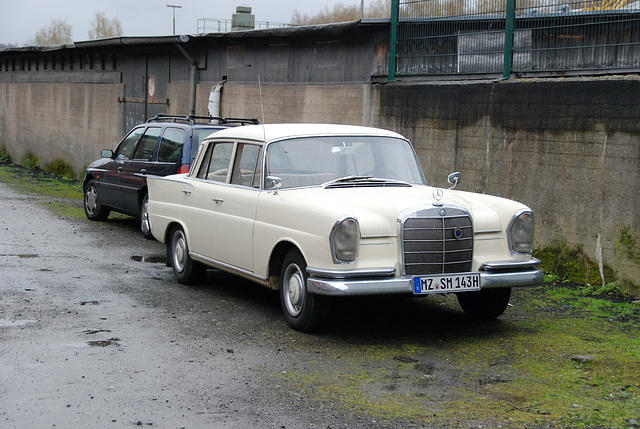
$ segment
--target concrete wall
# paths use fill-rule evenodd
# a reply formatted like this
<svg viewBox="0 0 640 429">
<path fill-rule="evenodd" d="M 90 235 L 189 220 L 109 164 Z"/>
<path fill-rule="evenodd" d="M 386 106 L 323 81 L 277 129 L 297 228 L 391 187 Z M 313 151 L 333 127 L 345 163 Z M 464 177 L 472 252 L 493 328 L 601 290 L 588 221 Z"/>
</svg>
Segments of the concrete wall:
<svg viewBox="0 0 640 429">
<path fill-rule="evenodd" d="M 414 144 L 429 183 L 445 187 L 447 173 L 461 170 L 463 179 L 459 189 L 497 195 L 521 201 L 533 208 L 537 216 L 537 247 L 542 248 L 558 241 L 581 247 L 594 261 L 601 251 L 605 263 L 613 267 L 622 283 L 638 285 L 640 276 L 640 227 L 637 207 L 640 200 L 640 79 L 618 78 L 539 80 L 445 84 L 341 85 L 262 85 L 266 122 L 332 122 L 370 125 L 395 130 L 408 137 Z M 257 84 L 227 84 L 223 92 L 222 109 L 224 115 L 261 117 Z M 632 240 L 623 246 L 625 235 Z"/>
<path fill-rule="evenodd" d="M 78 177 L 82 177 L 88 164 L 100 156 L 100 150 L 104 148 L 113 148 L 122 136 L 121 132 L 123 117 L 122 107 L 117 101 L 118 97 L 123 95 L 123 84 L 118 84 L 32 83 L 2 83 L 0 87 L 0 148 L 6 149 L 14 162 L 21 163 L 25 156 L 29 153 L 38 157 L 41 168 L 57 160 L 66 161 L 73 169 Z"/>
<path fill-rule="evenodd" d="M 334 84 L 262 83 L 262 97 L 266 122 L 328 122 L 371 125 L 395 130 L 410 138 L 415 146 L 429 183 L 446 187 L 446 174 L 460 170 L 463 176 L 459 189 L 498 195 L 518 200 L 532 207 L 537 215 L 537 247 L 544 247 L 557 240 L 582 247 L 595 260 L 600 244 L 605 263 L 616 269 L 618 279 L 640 290 L 640 231 L 637 203 L 640 199 L 640 78 L 623 78 L 524 80 L 489 82 L 372 85 L 367 83 Z M 59 158 L 71 163 L 79 177 L 88 163 L 97 158 L 100 149 L 114 146 L 121 136 L 123 113 L 116 97 L 123 95 L 122 85 L 0 83 L 0 147 L 6 147 L 17 163 L 29 151 L 38 156 L 42 165 Z M 262 118 L 259 86 L 255 83 L 229 82 L 224 86 L 221 103 L 221 115 Z M 188 110 L 189 84 L 170 84 L 167 93 L 170 103 L 167 113 L 182 114 Z M 197 86 L 197 114 L 207 114 L 208 95 L 215 81 Z"/>
</svg>

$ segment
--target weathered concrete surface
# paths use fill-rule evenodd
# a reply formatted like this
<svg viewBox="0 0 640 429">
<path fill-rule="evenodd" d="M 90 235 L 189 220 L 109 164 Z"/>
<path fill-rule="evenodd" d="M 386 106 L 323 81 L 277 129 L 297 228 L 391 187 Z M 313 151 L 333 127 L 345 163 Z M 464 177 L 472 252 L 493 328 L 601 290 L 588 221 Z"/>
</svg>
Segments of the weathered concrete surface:
<svg viewBox="0 0 640 429">
<path fill-rule="evenodd" d="M 277 294 L 267 293 L 268 306 L 264 307 L 265 293 L 261 288 L 249 288 L 247 295 L 256 293 L 263 305 L 248 300 L 251 311 L 239 311 L 233 295 L 226 295 L 224 287 L 212 295 L 203 288 L 186 288 L 177 284 L 163 263 L 140 262 L 141 257 L 159 257 L 165 249 L 160 243 L 141 238 L 134 228 L 121 229 L 116 222 L 96 223 L 58 218 L 39 206 L 33 197 L 22 197 L 0 184 L 0 342 L 0 428 L 134 427 L 138 424 L 163 428 L 225 428 L 335 426 L 335 414 L 301 413 L 273 397 L 276 393 L 265 374 L 281 370 L 284 345 L 276 339 L 261 338 L 260 326 L 288 332 L 280 314 Z"/>
</svg>

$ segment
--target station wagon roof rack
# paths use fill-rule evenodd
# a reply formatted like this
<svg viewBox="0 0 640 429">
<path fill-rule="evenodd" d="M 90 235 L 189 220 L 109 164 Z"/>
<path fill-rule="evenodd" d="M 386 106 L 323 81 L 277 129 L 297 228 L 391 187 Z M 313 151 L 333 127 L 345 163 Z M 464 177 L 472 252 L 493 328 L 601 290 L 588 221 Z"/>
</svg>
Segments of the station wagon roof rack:
<svg viewBox="0 0 640 429">
<path fill-rule="evenodd" d="M 251 124 L 255 125 L 259 124 L 258 119 L 252 118 L 237 118 L 225 117 L 203 116 L 192 115 L 184 116 L 177 115 L 157 114 L 156 116 L 146 121 L 149 122 L 179 122 L 191 124 L 195 124 L 198 121 L 212 121 L 217 120 L 219 124 L 239 124 L 244 125 Z"/>
</svg>

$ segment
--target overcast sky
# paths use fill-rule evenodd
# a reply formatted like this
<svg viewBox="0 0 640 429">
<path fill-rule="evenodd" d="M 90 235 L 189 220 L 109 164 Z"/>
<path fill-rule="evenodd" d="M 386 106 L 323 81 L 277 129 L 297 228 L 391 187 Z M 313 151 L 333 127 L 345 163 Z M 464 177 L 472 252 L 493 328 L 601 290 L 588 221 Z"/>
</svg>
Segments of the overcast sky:
<svg viewBox="0 0 640 429">
<path fill-rule="evenodd" d="M 326 4 L 330 8 L 341 0 L 306 1 L 302 0 L 163 0 L 0 0 L 0 44 L 16 44 L 20 46 L 27 44 L 41 28 L 48 27 L 52 20 L 60 19 L 66 21 L 72 28 L 72 39 L 76 41 L 89 40 L 88 33 L 96 11 L 103 11 L 108 18 L 118 18 L 122 24 L 124 36 L 140 36 L 171 35 L 173 31 L 173 8 L 167 7 L 168 4 L 183 6 L 175 9 L 176 27 L 176 34 L 198 34 L 197 20 L 202 18 L 230 19 L 240 5 L 251 7 L 256 21 L 266 21 L 282 23 L 289 23 L 295 8 L 302 14 L 312 15 L 321 10 Z M 360 0 L 342 0 L 345 5 L 360 4 Z"/>
</svg>

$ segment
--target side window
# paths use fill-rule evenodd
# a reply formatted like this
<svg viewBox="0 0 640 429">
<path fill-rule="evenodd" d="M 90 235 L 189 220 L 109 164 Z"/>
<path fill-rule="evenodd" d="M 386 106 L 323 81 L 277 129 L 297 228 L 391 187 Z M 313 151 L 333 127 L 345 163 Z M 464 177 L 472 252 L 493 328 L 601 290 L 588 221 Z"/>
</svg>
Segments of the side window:
<svg viewBox="0 0 640 429">
<path fill-rule="evenodd" d="M 239 144 L 237 150 L 231 179 L 231 183 L 246 186 L 252 186 L 254 182 L 254 178 L 260 147 L 256 145 L 246 144 Z"/>
<path fill-rule="evenodd" d="M 131 159 L 136 143 L 144 131 L 143 127 L 132 130 L 124 139 L 123 139 L 116 149 L 115 154 L 116 159 Z"/>
<path fill-rule="evenodd" d="M 141 139 L 137 146 L 134 154 L 133 159 L 142 160 L 151 160 L 153 154 L 153 150 L 155 147 L 162 130 L 160 127 L 149 127 Z"/>
<path fill-rule="evenodd" d="M 221 182 L 225 182 L 228 174 L 234 142 L 223 142 L 221 143 L 210 144 L 205 154 L 205 158 L 198 172 L 197 177 L 199 178 Z M 208 151 L 212 151 L 210 155 Z"/>
<path fill-rule="evenodd" d="M 213 150 L 213 144 L 209 144 L 207 148 L 201 164 L 197 174 L 196 177 L 202 179 L 206 179 Z"/>
<path fill-rule="evenodd" d="M 163 134 L 158 153 L 158 162 L 168 162 L 175 163 L 180 159 L 182 152 L 182 147 L 184 143 L 185 135 L 185 130 L 176 128 L 167 127 Z"/>
</svg>

